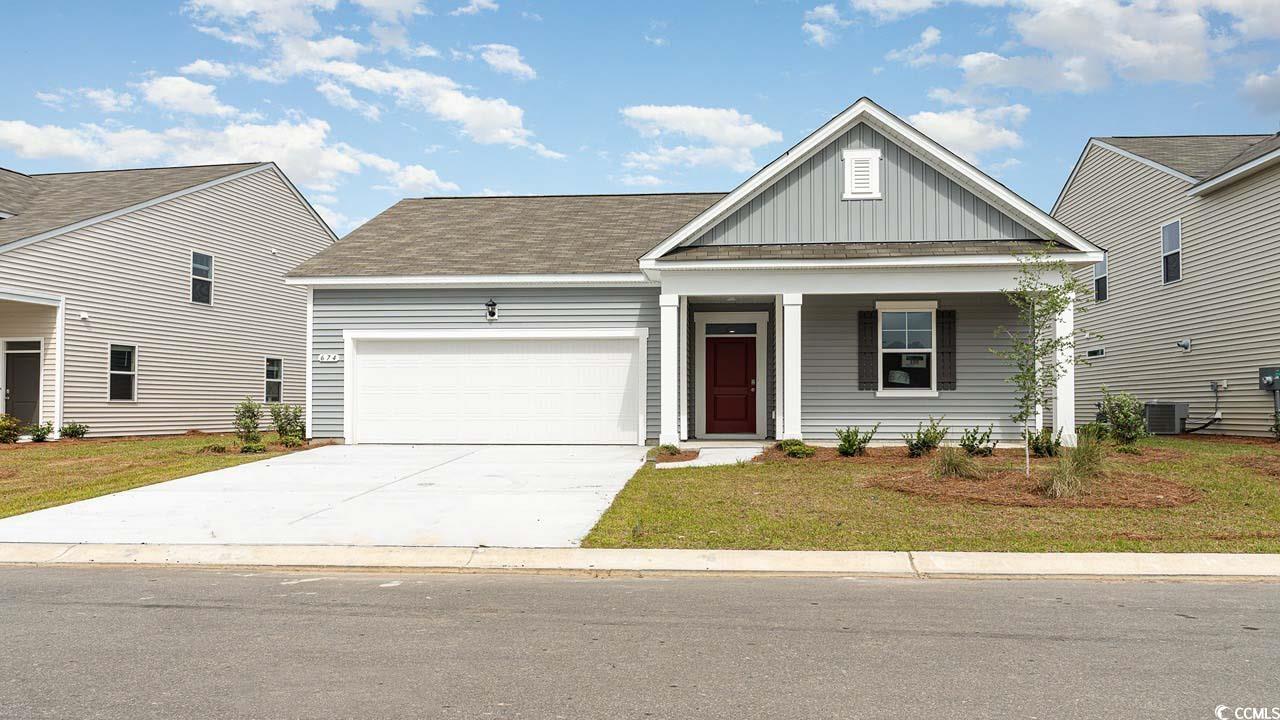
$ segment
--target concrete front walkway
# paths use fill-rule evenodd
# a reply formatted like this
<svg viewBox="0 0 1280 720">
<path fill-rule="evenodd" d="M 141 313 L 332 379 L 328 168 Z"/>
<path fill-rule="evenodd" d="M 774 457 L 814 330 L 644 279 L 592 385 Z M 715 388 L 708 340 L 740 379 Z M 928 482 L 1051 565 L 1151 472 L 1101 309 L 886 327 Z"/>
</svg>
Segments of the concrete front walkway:
<svg viewBox="0 0 1280 720">
<path fill-rule="evenodd" d="M 575 547 L 644 460 L 645 448 L 630 446 L 326 446 L 325 447 L 194 476 L 0 520 L 0 543 L 208 544 L 237 545 L 444 546 Z"/>
</svg>

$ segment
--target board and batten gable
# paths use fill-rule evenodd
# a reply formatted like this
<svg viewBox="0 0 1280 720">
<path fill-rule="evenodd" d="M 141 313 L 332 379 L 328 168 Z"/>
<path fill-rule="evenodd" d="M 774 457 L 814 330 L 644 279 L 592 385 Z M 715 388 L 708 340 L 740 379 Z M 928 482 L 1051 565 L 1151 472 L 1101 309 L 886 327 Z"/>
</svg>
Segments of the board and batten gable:
<svg viewBox="0 0 1280 720">
<path fill-rule="evenodd" d="M 1089 304 L 1078 325 L 1102 338 L 1080 343 L 1080 353 L 1103 347 L 1106 354 L 1077 369 L 1077 417 L 1083 422 L 1094 417 L 1102 388 L 1133 393 L 1141 400 L 1188 401 L 1192 419 L 1211 417 L 1215 405 L 1210 380 L 1228 383 L 1220 398 L 1223 421 L 1206 432 L 1260 436 L 1268 434 L 1274 406 L 1271 394 L 1258 389 L 1258 367 L 1280 365 L 1280 181 L 1280 170 L 1270 169 L 1205 196 L 1187 197 L 1190 183 L 1148 165 L 1097 146 L 1089 146 L 1055 210 L 1055 217 L 1108 250 L 1108 299 Z M 1182 226 L 1182 278 L 1175 283 L 1162 283 L 1160 226 L 1180 218 Z M 1186 353 L 1174 344 L 1183 338 L 1192 340 L 1192 350 Z M 1082 281 L 1092 284 L 1092 270 L 1079 271 Z"/>
<path fill-rule="evenodd" d="M 1034 240 L 1036 234 L 864 122 L 856 124 L 715 225 L 686 244 L 691 245 L 735 245 L 976 240 Z M 843 200 L 843 150 L 874 147 L 882 153 L 880 188 L 882 200 Z"/>
<path fill-rule="evenodd" d="M 284 364 L 284 402 L 302 404 L 305 399 L 307 289 L 284 285 L 283 274 L 332 242 L 332 236 L 273 166 L 84 227 L 0 253 L 0 285 L 65 297 L 64 422 L 88 423 L 91 435 L 182 433 L 188 430 L 230 431 L 234 405 L 245 396 L 263 399 L 266 357 L 280 357 Z M 137 400 L 132 402 L 108 400 L 108 347 L 114 343 L 137 346 Z M 195 251 L 214 256 L 213 304 L 207 306 L 190 301 L 191 253 Z"/>
<path fill-rule="evenodd" d="M 419 288 L 342 289 L 317 287 L 313 291 L 312 323 L 314 356 L 331 355 L 338 361 L 313 363 L 312 408 L 312 434 L 322 438 L 342 438 L 344 434 L 344 380 L 345 374 L 344 331 L 393 330 L 578 329 L 647 329 L 646 388 L 646 436 L 652 440 L 658 436 L 660 409 L 660 364 L 659 293 L 658 287 L 543 287 Z M 488 320 L 484 304 L 492 298 L 497 304 L 497 319 Z"/>
</svg>

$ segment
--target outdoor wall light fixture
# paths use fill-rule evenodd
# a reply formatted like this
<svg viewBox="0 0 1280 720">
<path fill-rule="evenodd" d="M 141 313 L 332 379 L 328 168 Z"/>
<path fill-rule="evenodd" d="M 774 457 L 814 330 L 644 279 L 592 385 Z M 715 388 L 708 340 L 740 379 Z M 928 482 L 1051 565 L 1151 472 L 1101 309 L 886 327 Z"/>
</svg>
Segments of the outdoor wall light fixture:
<svg viewBox="0 0 1280 720">
<path fill-rule="evenodd" d="M 491 298 L 485 303 L 486 313 L 486 317 L 489 319 L 496 319 L 497 302 Z"/>
</svg>

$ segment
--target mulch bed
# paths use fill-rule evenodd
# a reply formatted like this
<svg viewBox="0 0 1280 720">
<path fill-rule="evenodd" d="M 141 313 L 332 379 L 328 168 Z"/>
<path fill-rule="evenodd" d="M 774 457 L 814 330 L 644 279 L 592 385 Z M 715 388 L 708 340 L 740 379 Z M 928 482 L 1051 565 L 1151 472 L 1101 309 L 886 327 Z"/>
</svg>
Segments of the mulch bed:
<svg viewBox="0 0 1280 720">
<path fill-rule="evenodd" d="M 674 454 L 665 454 L 659 453 L 654 456 L 654 463 L 669 463 L 686 461 L 696 459 L 699 455 L 699 449 L 686 449 Z"/>
<path fill-rule="evenodd" d="M 1036 476 L 1049 470 L 1033 467 L 1032 479 L 1028 480 L 1021 469 L 1007 468 L 985 468 L 986 474 L 982 479 L 936 478 L 926 471 L 869 480 L 871 486 L 922 496 L 937 500 L 1021 507 L 1094 508 L 1137 508 L 1142 509 L 1176 507 L 1194 502 L 1201 497 L 1198 490 L 1150 473 L 1121 470 L 1111 470 L 1095 482 L 1093 489 L 1077 497 L 1057 499 L 1047 497 L 1038 490 Z"/>
<path fill-rule="evenodd" d="M 904 446 L 876 446 L 867 448 L 865 456 L 842 456 L 835 447 L 823 446 L 813 446 L 816 452 L 814 456 L 807 458 L 792 458 L 774 445 L 771 445 L 752 460 L 756 462 L 839 462 L 854 463 L 872 466 L 899 466 L 902 462 L 917 463 L 925 463 L 929 458 L 913 458 L 909 456 Z M 1000 458 L 1021 458 L 1024 452 L 1019 448 L 998 449 L 994 456 Z"/>
</svg>

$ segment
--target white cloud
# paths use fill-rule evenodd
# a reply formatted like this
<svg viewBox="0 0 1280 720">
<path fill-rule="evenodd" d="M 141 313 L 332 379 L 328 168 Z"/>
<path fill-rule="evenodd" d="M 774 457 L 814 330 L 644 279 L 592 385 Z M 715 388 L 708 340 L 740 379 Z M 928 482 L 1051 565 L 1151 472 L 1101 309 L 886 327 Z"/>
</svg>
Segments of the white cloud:
<svg viewBox="0 0 1280 720">
<path fill-rule="evenodd" d="M 314 14 L 319 11 L 325 12 L 334 10 L 338 0 L 188 0 L 183 9 L 206 22 L 219 23 L 227 27 L 217 30 L 221 35 L 199 28 L 203 31 L 229 41 L 244 44 L 254 43 L 258 34 L 309 36 L 319 31 L 320 25 Z"/>
<path fill-rule="evenodd" d="M 107 88 L 102 89 L 82 88 L 80 92 L 88 100 L 96 106 L 103 112 L 107 113 L 127 111 L 134 106 L 134 97 L 128 93 L 120 92 Z"/>
<path fill-rule="evenodd" d="M 631 187 L 653 187 L 663 185 L 664 181 L 660 178 L 650 174 L 644 174 L 640 175 L 628 174 L 620 177 L 619 182 L 623 185 Z"/>
<path fill-rule="evenodd" d="M 668 45 L 668 41 L 665 37 L 647 34 L 642 35 L 644 41 L 657 47 L 663 47 Z"/>
<path fill-rule="evenodd" d="M 494 71 L 522 79 L 536 79 L 536 71 L 526 63 L 522 57 L 518 48 L 510 45 L 500 44 L 486 44 L 473 46 L 473 50 L 479 52 L 481 58 Z"/>
<path fill-rule="evenodd" d="M 1022 124 L 1031 112 L 1028 108 L 1019 104 L 983 109 L 968 108 L 939 112 L 922 112 L 909 116 L 908 122 L 947 148 L 971 161 L 975 161 L 984 154 L 998 150 L 1017 149 L 1023 145 L 1022 138 L 1014 128 Z"/>
<path fill-rule="evenodd" d="M 498 3 L 493 0 L 469 0 L 466 4 L 458 7 L 451 11 L 450 15 L 458 16 L 463 15 L 475 15 L 485 11 L 495 11 L 499 9 Z"/>
<path fill-rule="evenodd" d="M 428 44 L 423 43 L 418 45 L 411 49 L 410 54 L 415 57 L 440 57 L 441 55 L 440 51 Z"/>
<path fill-rule="evenodd" d="M 215 86 L 195 82 L 180 76 L 161 76 L 146 80 L 138 85 L 146 101 L 160 109 L 197 115 L 232 116 L 238 112 L 234 107 L 224 104 L 217 99 Z"/>
<path fill-rule="evenodd" d="M 312 200 L 311 205 L 317 211 L 334 232 L 341 236 L 345 235 L 357 227 L 367 222 L 368 218 L 353 218 L 333 208 L 332 201 L 320 201 Z"/>
<path fill-rule="evenodd" d="M 886 59 L 899 61 L 911 66 L 916 67 L 931 64 L 939 60 L 939 56 L 928 51 L 938 45 L 941 40 L 942 34 L 940 30 L 932 25 L 922 30 L 919 41 L 904 48 L 891 51 L 885 55 Z"/>
<path fill-rule="evenodd" d="M 329 80 L 325 80 L 316 85 L 316 89 L 329 103 L 337 107 L 354 111 L 375 122 L 380 119 L 381 109 L 376 105 L 362 101 L 354 97 L 349 89 Z"/>
<path fill-rule="evenodd" d="M 233 74 L 233 70 L 227 65 L 219 62 L 202 59 L 198 59 L 178 69 L 180 73 L 186 75 L 200 75 L 220 79 L 229 77 Z"/>
<path fill-rule="evenodd" d="M 975 106 L 997 104 L 992 98 L 976 91 L 970 87 L 966 87 L 956 90 L 944 88 L 931 88 L 926 95 L 931 99 L 945 105 Z"/>
<path fill-rule="evenodd" d="M 423 14 L 427 12 L 425 5 L 421 0 L 353 0 L 354 4 L 358 5 L 380 20 L 387 22 L 403 22 L 415 15 Z"/>
<path fill-rule="evenodd" d="M 939 7 L 953 0 L 849 0 L 851 5 L 856 10 L 866 12 L 883 21 L 891 21 L 899 18 Z M 984 7 L 995 7 L 1018 2 L 1020 0 L 954 0 L 955 3 Z M 1067 2 L 1080 0 L 1061 0 Z"/>
<path fill-rule="evenodd" d="M 783 139 L 781 133 L 734 109 L 687 106 L 664 106 L 645 105 L 623 108 L 621 112 L 627 123 L 637 129 L 643 137 L 654 139 L 658 143 L 651 150 L 628 153 L 626 167 L 654 170 L 672 166 L 725 166 L 738 171 L 749 170 L 756 166 L 751 150 Z M 680 144 L 672 146 L 663 144 L 663 140 L 673 137 L 705 143 L 701 145 Z"/>
<path fill-rule="evenodd" d="M 445 192 L 455 192 L 459 191 L 459 186 L 455 183 L 442 180 L 436 171 L 415 164 L 401 167 L 388 174 L 389 186 L 375 186 L 379 189 L 391 189 L 405 195 L 420 195 L 439 194 Z"/>
<path fill-rule="evenodd" d="M 809 42 L 820 47 L 828 47 L 838 41 L 837 29 L 848 26 L 852 22 L 842 17 L 835 5 L 830 3 L 816 6 L 805 12 L 801 29 L 807 36 Z"/>
<path fill-rule="evenodd" d="M 1242 86 L 1242 95 L 1260 111 L 1266 113 L 1280 112 L 1280 66 L 1271 74 L 1260 72 L 1254 73 L 1247 77 Z"/>
<path fill-rule="evenodd" d="M 38 91 L 34 93 L 34 97 L 43 104 L 47 106 L 58 110 L 62 110 L 66 101 L 65 95 L 60 92 L 54 92 Z"/>
</svg>

